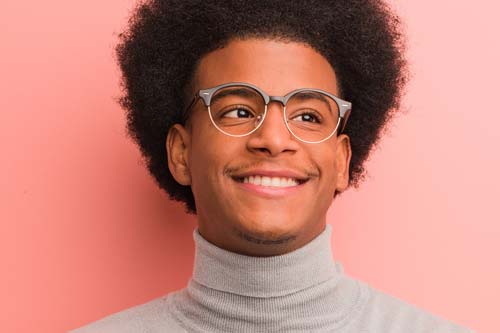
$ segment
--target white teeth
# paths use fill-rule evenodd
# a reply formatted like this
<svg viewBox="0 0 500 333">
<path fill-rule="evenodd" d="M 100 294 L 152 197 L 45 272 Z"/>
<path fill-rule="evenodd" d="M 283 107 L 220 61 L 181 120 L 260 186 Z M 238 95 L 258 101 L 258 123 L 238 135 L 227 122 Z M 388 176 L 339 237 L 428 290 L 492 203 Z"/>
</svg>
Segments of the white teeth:
<svg viewBox="0 0 500 333">
<path fill-rule="evenodd" d="M 287 187 L 296 186 L 300 184 L 296 179 L 292 178 L 273 177 L 261 176 L 255 176 L 243 177 L 243 183 L 248 183 L 256 185 L 264 186 L 277 187 Z"/>
<path fill-rule="evenodd" d="M 281 185 L 281 179 L 279 178 L 272 178 L 271 181 L 272 186 L 275 186 L 276 187 Z"/>
<path fill-rule="evenodd" d="M 262 176 L 261 185 L 264 186 L 271 186 L 272 184 L 271 178 L 269 177 L 264 176 L 263 178 Z"/>
</svg>

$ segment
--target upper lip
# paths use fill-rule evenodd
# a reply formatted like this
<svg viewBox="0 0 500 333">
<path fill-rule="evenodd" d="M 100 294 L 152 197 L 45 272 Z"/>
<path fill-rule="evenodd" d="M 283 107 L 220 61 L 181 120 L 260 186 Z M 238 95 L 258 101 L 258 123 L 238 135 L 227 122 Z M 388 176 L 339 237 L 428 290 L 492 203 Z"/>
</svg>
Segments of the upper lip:
<svg viewBox="0 0 500 333">
<path fill-rule="evenodd" d="M 291 169 L 277 169 L 259 168 L 254 169 L 250 169 L 243 172 L 239 172 L 231 175 L 231 177 L 236 178 L 242 178 L 259 175 L 259 176 L 276 177 L 287 178 L 291 178 L 296 179 L 302 181 L 308 180 L 310 177 L 304 173 Z"/>
</svg>

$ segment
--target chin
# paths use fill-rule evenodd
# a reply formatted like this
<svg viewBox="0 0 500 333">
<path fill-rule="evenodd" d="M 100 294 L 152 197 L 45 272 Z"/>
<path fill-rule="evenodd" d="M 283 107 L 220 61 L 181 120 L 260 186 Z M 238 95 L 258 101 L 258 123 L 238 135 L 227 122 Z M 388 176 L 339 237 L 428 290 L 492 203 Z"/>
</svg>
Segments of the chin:
<svg viewBox="0 0 500 333">
<path fill-rule="evenodd" d="M 296 237 L 297 233 L 303 226 L 298 225 L 294 218 L 289 216 L 287 218 L 283 217 L 271 216 L 268 214 L 260 218 L 245 219 L 244 222 L 240 222 L 237 229 L 248 236 L 263 241 L 282 241 L 291 237 Z"/>
</svg>

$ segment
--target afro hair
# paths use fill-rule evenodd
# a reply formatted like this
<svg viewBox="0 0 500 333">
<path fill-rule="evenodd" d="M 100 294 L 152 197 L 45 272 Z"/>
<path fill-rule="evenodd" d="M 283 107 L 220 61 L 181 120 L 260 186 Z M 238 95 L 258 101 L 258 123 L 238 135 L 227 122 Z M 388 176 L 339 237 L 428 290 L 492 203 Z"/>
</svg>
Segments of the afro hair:
<svg viewBox="0 0 500 333">
<path fill-rule="evenodd" d="M 178 184 L 169 171 L 165 143 L 167 133 L 173 124 L 186 122 L 183 112 L 188 101 L 188 94 L 197 65 L 204 55 L 226 45 L 232 40 L 252 37 L 281 39 L 306 43 L 325 57 L 336 71 L 342 98 L 351 101 L 353 106 L 349 121 L 344 131 L 350 138 L 352 153 L 349 174 L 349 185 L 357 188 L 365 176 L 364 164 L 381 137 L 384 129 L 400 107 L 402 92 L 408 80 L 407 62 L 405 58 L 405 40 L 399 17 L 384 2 L 377 0 L 262 0 L 258 1 L 242 0 L 147 0 L 139 3 L 132 13 L 125 31 L 120 34 L 116 50 L 117 58 L 122 74 L 123 94 L 120 98 L 120 103 L 127 113 L 127 129 L 130 136 L 139 146 L 148 169 L 160 187 L 167 192 L 171 199 L 184 202 L 188 213 L 197 213 L 191 187 Z"/>
</svg>

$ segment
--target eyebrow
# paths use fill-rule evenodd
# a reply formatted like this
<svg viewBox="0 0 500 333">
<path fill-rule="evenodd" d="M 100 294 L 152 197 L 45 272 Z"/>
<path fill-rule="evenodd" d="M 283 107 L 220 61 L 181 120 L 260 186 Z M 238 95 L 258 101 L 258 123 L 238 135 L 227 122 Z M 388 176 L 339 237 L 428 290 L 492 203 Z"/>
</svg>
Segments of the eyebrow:
<svg viewBox="0 0 500 333">
<path fill-rule="evenodd" d="M 211 103 L 215 103 L 218 100 L 229 95 L 233 95 L 241 97 L 252 97 L 261 96 L 256 92 L 254 92 L 247 88 L 231 88 L 229 89 L 225 89 L 222 91 L 212 96 Z"/>
<path fill-rule="evenodd" d="M 331 106 L 330 103 L 324 95 L 320 93 L 311 91 L 304 91 L 306 92 L 301 92 L 295 95 L 294 94 L 294 98 L 298 98 L 301 100 L 318 99 L 325 103 L 328 107 L 329 111 L 332 112 Z"/>
</svg>

